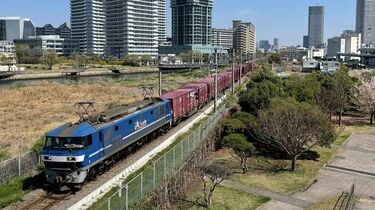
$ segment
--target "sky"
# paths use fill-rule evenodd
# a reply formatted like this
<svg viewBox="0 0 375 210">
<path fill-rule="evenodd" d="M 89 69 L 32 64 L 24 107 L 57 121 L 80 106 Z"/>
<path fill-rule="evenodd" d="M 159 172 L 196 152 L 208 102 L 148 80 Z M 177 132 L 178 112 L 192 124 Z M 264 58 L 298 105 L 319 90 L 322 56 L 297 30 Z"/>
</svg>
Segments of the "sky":
<svg viewBox="0 0 375 210">
<path fill-rule="evenodd" d="M 308 16 L 308 7 L 318 5 L 325 6 L 325 40 L 334 36 L 340 35 L 344 29 L 355 29 L 355 0 L 214 0 L 213 19 L 213 27 L 227 28 L 231 28 L 232 24 L 232 20 L 236 19 L 251 22 L 256 26 L 257 36 L 257 40 L 273 40 L 273 38 L 279 38 L 281 46 L 294 45 L 301 45 L 303 36 L 307 34 Z M 1 0 L 0 16 L 18 16 L 31 18 L 37 26 L 42 26 L 45 24 L 50 23 L 56 27 L 65 22 L 69 22 L 70 10 L 70 0 Z M 170 35 L 171 28 L 169 0 L 167 0 L 168 10 L 168 23 L 167 28 Z"/>
</svg>

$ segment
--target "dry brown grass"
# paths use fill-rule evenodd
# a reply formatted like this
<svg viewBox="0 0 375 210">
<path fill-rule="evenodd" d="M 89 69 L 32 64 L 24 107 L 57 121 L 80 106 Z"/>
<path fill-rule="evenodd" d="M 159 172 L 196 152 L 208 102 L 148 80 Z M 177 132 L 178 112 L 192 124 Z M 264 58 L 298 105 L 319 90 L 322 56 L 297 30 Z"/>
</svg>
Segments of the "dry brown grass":
<svg viewBox="0 0 375 210">
<path fill-rule="evenodd" d="M 157 87 L 158 81 L 157 77 L 146 77 L 141 79 L 126 79 L 119 81 L 108 80 L 88 83 L 82 83 L 62 84 L 47 82 L 29 86 L 21 87 L 0 88 L 0 149 L 12 156 L 28 151 L 34 144 L 39 139 L 47 132 L 54 128 L 67 122 L 76 122 L 78 118 L 74 104 L 80 101 L 96 101 L 95 107 L 98 112 L 106 109 L 108 105 L 128 103 L 142 97 L 142 86 L 150 86 Z M 202 75 L 194 73 L 195 74 L 173 74 L 163 76 L 163 92 L 169 91 L 177 88 L 202 76 Z M 156 95 L 158 91 L 154 88 Z"/>
<path fill-rule="evenodd" d="M 75 109 L 74 104 L 80 101 L 96 101 L 96 107 L 97 111 L 104 110 L 108 104 L 116 102 L 120 104 L 129 102 L 139 95 L 139 90 L 136 88 L 126 88 L 117 84 L 79 84 L 67 85 L 46 83 L 36 86 L 30 86 L 18 88 L 6 88 L 1 90 L 0 110 L 1 114 L 0 121 L 0 145 L 1 149 L 6 150 L 8 154 L 15 155 L 26 151 L 32 147 L 36 140 L 43 136 L 47 132 L 63 123 L 76 121 L 78 117 L 75 113 Z"/>
</svg>

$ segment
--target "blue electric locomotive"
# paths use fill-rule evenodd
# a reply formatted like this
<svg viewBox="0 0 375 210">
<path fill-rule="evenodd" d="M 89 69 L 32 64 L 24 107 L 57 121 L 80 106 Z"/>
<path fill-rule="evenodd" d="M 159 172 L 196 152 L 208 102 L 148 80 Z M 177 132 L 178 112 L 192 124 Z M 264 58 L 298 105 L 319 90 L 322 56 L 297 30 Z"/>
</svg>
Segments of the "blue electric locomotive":
<svg viewBox="0 0 375 210">
<path fill-rule="evenodd" d="M 70 123 L 59 127 L 53 130 L 46 135 L 45 146 L 41 154 L 42 159 L 45 165 L 45 169 L 46 177 L 48 182 L 57 184 L 78 185 L 82 183 L 89 177 L 93 177 L 100 169 L 113 162 L 118 158 L 119 153 L 124 151 L 133 145 L 156 131 L 170 127 L 172 120 L 172 111 L 170 105 L 169 100 L 157 98 L 158 99 L 147 99 L 142 101 L 138 101 L 125 106 L 120 106 L 75 124 Z"/>
</svg>

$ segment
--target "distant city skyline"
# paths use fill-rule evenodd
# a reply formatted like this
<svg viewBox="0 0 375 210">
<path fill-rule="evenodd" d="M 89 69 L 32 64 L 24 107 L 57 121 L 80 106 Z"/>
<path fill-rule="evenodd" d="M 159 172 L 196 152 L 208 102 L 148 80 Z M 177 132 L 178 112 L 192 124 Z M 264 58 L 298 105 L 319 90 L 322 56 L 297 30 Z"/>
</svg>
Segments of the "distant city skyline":
<svg viewBox="0 0 375 210">
<path fill-rule="evenodd" d="M 313 6 L 320 5 L 325 7 L 325 32 L 324 41 L 327 42 L 327 39 L 341 34 L 343 30 L 350 29 L 355 29 L 355 22 L 356 0 L 350 0 L 261 0 L 237 0 L 233 1 L 223 0 L 215 0 L 213 14 L 213 28 L 232 28 L 232 20 L 237 19 L 253 23 L 257 29 L 257 40 L 269 40 L 271 43 L 274 37 L 279 38 L 280 46 L 291 45 L 302 45 L 302 41 L 303 35 L 307 34 L 308 10 L 309 6 Z M 42 26 L 49 23 L 56 27 L 65 22 L 70 22 L 70 0 L 3 0 L 0 10 L 0 16 L 20 16 L 32 19 L 37 26 Z M 167 0 L 167 36 L 171 35 L 170 0 Z"/>
</svg>

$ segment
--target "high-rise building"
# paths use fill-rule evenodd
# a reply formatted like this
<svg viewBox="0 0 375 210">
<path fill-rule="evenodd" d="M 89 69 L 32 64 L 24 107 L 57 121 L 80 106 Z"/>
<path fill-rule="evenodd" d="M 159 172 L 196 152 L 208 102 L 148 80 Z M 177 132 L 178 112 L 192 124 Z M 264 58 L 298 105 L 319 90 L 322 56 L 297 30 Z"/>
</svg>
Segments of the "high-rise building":
<svg viewBox="0 0 375 210">
<path fill-rule="evenodd" d="M 106 41 L 105 34 L 105 21 L 104 0 L 71 0 L 71 33 L 72 39 L 79 41 L 80 49 L 80 53 L 90 54 L 103 55 Z"/>
<path fill-rule="evenodd" d="M 106 20 L 106 37 L 107 43 L 106 53 L 110 56 L 122 57 L 125 55 L 145 55 L 158 56 L 158 45 L 166 41 L 166 0 L 145 0 L 141 1 L 137 0 L 105 0 Z"/>
<path fill-rule="evenodd" d="M 211 44 L 212 22 L 212 14 L 213 0 L 171 0 L 172 14 L 172 39 L 173 45 L 207 45 Z"/>
<path fill-rule="evenodd" d="M 222 29 L 214 28 L 212 33 L 213 33 L 212 45 L 215 46 L 220 46 L 227 50 L 233 48 L 233 29 Z"/>
<path fill-rule="evenodd" d="M 19 39 L 26 38 L 29 36 L 35 36 L 36 31 L 35 26 L 31 19 L 27 18 L 15 17 L 0 17 L 0 41 L 4 41 L 4 40 L 8 41 L 12 41 L 15 39 Z"/>
<path fill-rule="evenodd" d="M 234 20 L 233 23 L 233 47 L 235 51 L 245 53 L 255 53 L 256 51 L 256 31 L 255 27 L 252 23 L 248 22 L 243 22 L 239 20 Z"/>
<path fill-rule="evenodd" d="M 322 6 L 311 6 L 313 7 L 309 7 L 308 30 L 309 43 L 309 47 L 311 47 L 320 48 L 324 46 L 324 40 L 323 42 L 324 36 L 324 7 Z"/>
<path fill-rule="evenodd" d="M 273 49 L 275 50 L 279 50 L 279 46 L 280 48 L 279 43 L 279 39 L 278 38 L 274 38 L 273 43 Z"/>
<path fill-rule="evenodd" d="M 261 49 L 266 53 L 270 50 L 271 46 L 268 40 L 260 40 L 259 43 L 259 49 Z"/>
<path fill-rule="evenodd" d="M 369 45 L 375 45 L 375 1 L 373 0 L 357 0 L 356 17 L 356 32 L 362 34 L 362 44 Z"/>
<path fill-rule="evenodd" d="M 334 37 L 329 39 L 328 38 L 327 53 L 327 57 L 337 57 L 337 53 L 345 53 L 345 39 L 340 37 Z"/>
<path fill-rule="evenodd" d="M 309 36 L 308 35 L 304 35 L 303 38 L 303 46 L 304 48 L 308 48 L 309 46 Z"/>
<path fill-rule="evenodd" d="M 36 30 L 36 34 L 37 36 L 48 35 L 58 35 L 62 38 L 67 38 L 65 39 L 71 38 L 71 31 L 69 27 L 68 28 L 67 23 L 65 23 L 61 25 L 57 28 L 54 28 L 51 24 L 47 24 L 42 27 L 37 27 Z"/>
</svg>

